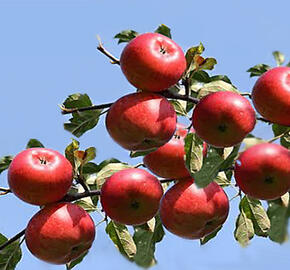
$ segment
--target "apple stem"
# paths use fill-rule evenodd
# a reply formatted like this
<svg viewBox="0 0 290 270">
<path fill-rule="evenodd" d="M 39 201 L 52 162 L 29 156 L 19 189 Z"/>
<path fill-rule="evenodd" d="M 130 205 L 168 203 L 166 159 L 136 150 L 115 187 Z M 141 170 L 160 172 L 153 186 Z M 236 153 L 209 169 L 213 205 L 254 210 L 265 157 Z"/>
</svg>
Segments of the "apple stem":
<svg viewBox="0 0 290 270">
<path fill-rule="evenodd" d="M 16 241 L 25 234 L 25 230 L 27 229 L 23 229 L 22 231 L 18 233 L 7 241 L 1 245 L 0 246 L 0 251 L 2 250 L 9 245 Z"/>
<path fill-rule="evenodd" d="M 98 50 L 113 61 L 111 61 L 112 64 L 116 64 L 120 65 L 120 63 L 119 59 L 114 56 L 104 48 L 100 38 L 98 35 L 97 38 L 99 42 L 97 49 Z"/>
</svg>

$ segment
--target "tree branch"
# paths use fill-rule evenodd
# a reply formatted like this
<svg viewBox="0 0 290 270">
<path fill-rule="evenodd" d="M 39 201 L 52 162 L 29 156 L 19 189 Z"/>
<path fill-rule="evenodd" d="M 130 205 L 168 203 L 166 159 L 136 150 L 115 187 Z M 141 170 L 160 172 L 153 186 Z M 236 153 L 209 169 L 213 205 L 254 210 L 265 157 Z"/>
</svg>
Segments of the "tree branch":
<svg viewBox="0 0 290 270">
<path fill-rule="evenodd" d="M 159 94 L 167 98 L 177 99 L 185 101 L 191 102 L 195 104 L 197 104 L 199 101 L 199 99 L 189 96 L 185 95 L 177 94 L 179 93 L 168 91 L 170 90 L 166 90 L 162 92 L 159 92 Z"/>
<path fill-rule="evenodd" d="M 90 191 L 86 191 L 81 193 L 71 194 L 67 194 L 64 198 L 59 201 L 60 202 L 70 202 L 74 201 L 87 197 L 95 196 L 99 196 L 101 194 L 100 190 L 88 190 Z"/>
<path fill-rule="evenodd" d="M 25 234 L 25 230 L 27 229 L 23 229 L 22 231 L 18 233 L 7 241 L 0 246 L 0 251 L 2 250 L 9 245 L 16 241 Z"/>
<path fill-rule="evenodd" d="M 272 124 L 272 122 L 262 117 L 256 117 L 256 119 L 266 123 Z"/>
<path fill-rule="evenodd" d="M 86 107 L 78 108 L 66 108 L 62 106 L 61 107 L 62 112 L 61 113 L 65 115 L 66 114 L 70 114 L 75 112 L 79 112 L 91 110 L 97 110 L 106 108 L 110 107 L 113 103 L 104 103 L 106 104 L 95 105 Z"/>
<path fill-rule="evenodd" d="M 0 187 L 0 192 L 1 190 L 0 196 L 3 195 L 5 195 L 9 193 L 13 193 L 12 192 L 10 189 L 6 188 L 4 188 Z"/>
<path fill-rule="evenodd" d="M 103 47 L 101 40 L 99 36 L 97 36 L 99 43 L 97 49 L 98 50 L 110 59 L 111 59 L 111 63 L 113 64 L 117 64 L 120 65 L 120 63 L 119 59 L 114 56 Z"/>
</svg>

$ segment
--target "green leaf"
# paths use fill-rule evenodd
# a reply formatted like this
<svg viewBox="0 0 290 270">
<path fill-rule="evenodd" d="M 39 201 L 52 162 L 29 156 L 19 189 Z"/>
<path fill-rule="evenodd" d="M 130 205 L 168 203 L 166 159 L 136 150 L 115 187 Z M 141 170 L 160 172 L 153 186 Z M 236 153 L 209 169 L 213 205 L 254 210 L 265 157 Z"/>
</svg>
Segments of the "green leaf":
<svg viewBox="0 0 290 270">
<path fill-rule="evenodd" d="M 95 163 L 91 162 L 87 162 L 86 165 L 85 163 L 82 169 L 82 173 L 85 174 L 92 174 L 96 173 L 100 170 L 98 165 Z"/>
<path fill-rule="evenodd" d="M 182 116 L 187 116 L 186 106 L 181 105 L 183 104 L 177 100 L 170 100 L 170 102 L 173 106 L 177 115 Z M 186 105 L 186 103 L 184 104 Z"/>
<path fill-rule="evenodd" d="M 224 170 L 232 166 L 234 159 L 238 156 L 238 152 L 240 147 L 240 144 L 235 146 L 230 154 L 224 159 L 219 153 L 220 149 L 212 147 L 209 148 L 207 155 L 203 160 L 203 163 L 201 169 L 197 172 L 193 174 L 193 177 L 197 186 L 202 188 L 205 187 L 215 179 L 220 171 Z"/>
<path fill-rule="evenodd" d="M 136 246 L 133 239 L 125 225 L 117 223 L 113 221 L 110 221 L 107 226 L 106 228 L 106 232 L 109 236 L 112 241 L 121 254 L 125 256 L 128 259 L 132 261 L 134 258 L 135 253 L 136 255 Z"/>
<path fill-rule="evenodd" d="M 211 76 L 210 79 L 210 81 L 219 81 L 221 80 L 227 83 L 232 84 L 231 80 L 225 75 L 214 75 L 216 76 Z"/>
<path fill-rule="evenodd" d="M 272 53 L 277 64 L 277 66 L 281 66 L 285 61 L 285 55 L 278 51 L 275 51 Z"/>
<path fill-rule="evenodd" d="M 161 24 L 155 31 L 155 33 L 157 33 L 161 34 L 170 38 L 173 36 L 171 36 L 171 32 L 170 28 L 163 24 Z"/>
<path fill-rule="evenodd" d="M 77 140 L 73 139 L 72 138 L 72 142 L 66 147 L 65 152 L 65 157 L 69 160 L 73 167 L 74 169 L 75 167 L 75 157 L 74 152 L 79 149 L 79 142 Z"/>
<path fill-rule="evenodd" d="M 133 39 L 138 36 L 138 32 L 137 32 L 133 30 L 126 30 L 122 31 L 114 36 L 115 39 L 118 39 L 118 44 L 131 41 Z"/>
<path fill-rule="evenodd" d="M 198 94 L 197 97 L 200 98 L 201 98 L 211 93 L 217 92 L 220 91 L 229 91 L 237 93 L 239 93 L 239 92 L 233 85 L 226 82 L 222 80 L 216 80 L 218 81 L 213 81 L 209 83 L 204 84 L 202 88 L 200 89 Z"/>
<path fill-rule="evenodd" d="M 240 209 L 240 213 L 237 219 L 236 223 L 236 227 L 234 233 L 235 239 L 244 247 L 248 245 L 250 240 L 253 238 L 254 234 L 254 228 L 252 220 L 248 218 L 243 209 Z"/>
<path fill-rule="evenodd" d="M 95 159 L 96 155 L 96 151 L 95 147 L 89 147 L 91 148 L 87 148 L 85 151 L 75 150 L 74 153 L 75 162 L 77 169 L 78 167 L 82 168 L 83 165 L 92 160 Z"/>
<path fill-rule="evenodd" d="M 139 226 L 134 226 L 134 234 L 133 238 L 135 243 L 137 247 L 137 251 L 134 257 L 134 261 L 141 267 L 147 268 L 156 264 L 156 260 L 154 255 L 155 251 L 155 245 L 163 239 L 164 232 L 161 221 L 159 216 L 156 216 L 154 226 L 150 226 L 146 224 Z"/>
<path fill-rule="evenodd" d="M 203 63 L 199 66 L 199 69 L 211 70 L 215 68 L 214 67 L 217 63 L 216 59 L 214 58 L 206 58 Z"/>
<path fill-rule="evenodd" d="M 0 174 L 7 169 L 8 169 L 9 166 L 13 159 L 13 156 L 4 156 L 0 158 Z"/>
<path fill-rule="evenodd" d="M 208 235 L 200 239 L 200 244 L 203 245 L 207 243 L 209 241 L 215 237 L 222 228 L 222 226 L 219 227 L 214 231 Z"/>
<path fill-rule="evenodd" d="M 86 198 L 79 200 L 75 201 L 74 203 L 83 208 L 85 211 L 90 213 L 93 212 L 97 211 L 98 209 L 92 201 L 90 197 L 86 197 Z"/>
<path fill-rule="evenodd" d="M 260 64 L 256 65 L 248 69 L 248 70 L 246 71 L 250 73 L 250 77 L 259 76 L 260 76 L 267 71 L 271 69 L 272 68 L 268 65 L 264 64 Z"/>
<path fill-rule="evenodd" d="M 64 129 L 70 132 L 77 137 L 81 137 L 84 133 L 93 128 L 96 126 L 99 120 L 99 117 L 102 111 L 103 110 L 88 110 L 90 111 L 76 112 L 72 113 L 73 118 L 70 118 L 68 123 L 64 123 Z M 92 103 L 90 99 L 87 94 L 80 94 L 79 93 L 71 95 L 64 101 L 63 106 L 65 108 L 80 108 L 85 107 L 92 106 Z"/>
<path fill-rule="evenodd" d="M 250 147 L 254 146 L 254 145 L 266 142 L 264 139 L 257 137 L 253 136 L 255 135 L 249 134 L 248 134 L 244 140 L 242 142 L 245 146 L 243 150 L 245 150 L 249 148 Z"/>
<path fill-rule="evenodd" d="M 280 138 L 280 144 L 285 147 L 289 149 L 290 149 L 290 127 L 283 126 L 278 124 L 273 124 L 272 127 L 273 132 L 275 136 L 278 136 L 284 133 L 287 133 Z M 288 130 L 288 134 L 287 132 Z"/>
<path fill-rule="evenodd" d="M 133 167 L 129 165 L 124 163 L 110 163 L 105 166 L 99 171 L 94 179 L 94 182 L 87 180 L 87 184 L 92 185 L 97 185 L 97 188 L 100 189 L 106 180 L 108 178 L 115 173 L 121 170 L 129 168 L 131 168 Z"/>
<path fill-rule="evenodd" d="M 256 199 L 246 196 L 245 195 L 241 201 L 240 206 L 242 207 L 248 218 L 252 220 L 254 228 L 254 231 L 256 235 L 266 237 L 268 236 L 268 232 L 270 228 L 270 221 L 265 210 L 264 209 L 260 201 Z"/>
<path fill-rule="evenodd" d="M 139 157 L 141 156 L 145 156 L 150 153 L 156 151 L 156 149 L 149 149 L 151 150 L 141 151 L 131 151 L 130 153 L 130 157 L 133 158 Z"/>
<path fill-rule="evenodd" d="M 84 258 L 88 253 L 89 252 L 85 252 L 85 253 L 81 255 L 81 256 L 74 260 L 69 263 L 66 264 L 66 270 L 70 270 L 74 268 L 75 266 L 82 262 Z"/>
<path fill-rule="evenodd" d="M 186 59 L 187 65 L 186 77 L 200 65 L 198 63 L 202 60 L 203 62 L 203 58 L 200 57 L 204 50 L 204 47 L 202 43 L 201 43 L 197 46 L 195 46 L 188 49 L 185 55 Z"/>
<path fill-rule="evenodd" d="M 184 138 L 185 143 L 184 147 L 186 155 L 185 160 L 186 166 L 190 173 L 193 174 L 201 169 L 203 162 L 203 141 L 194 133 L 190 133 Z"/>
<path fill-rule="evenodd" d="M 197 71 L 192 73 L 191 78 L 191 84 L 197 83 L 196 82 L 196 81 L 198 82 L 207 83 L 211 81 L 211 77 L 208 74 L 208 73 L 203 70 L 199 70 Z"/>
<path fill-rule="evenodd" d="M 44 148 L 44 146 L 39 140 L 35 139 L 30 139 L 26 146 L 26 149 L 31 148 Z"/>
<path fill-rule="evenodd" d="M 219 172 L 215 179 L 214 180 L 218 185 L 222 187 L 226 187 L 230 185 L 231 183 L 230 179 L 227 176 L 225 172 Z"/>
<path fill-rule="evenodd" d="M 288 236 L 287 230 L 290 213 L 289 208 L 290 210 L 290 205 L 288 201 L 288 206 L 285 206 L 285 205 L 281 199 L 277 199 L 277 200 L 268 201 L 268 206 L 267 213 L 270 219 L 271 225 L 269 232 L 269 238 L 273 241 L 278 243 L 282 243 L 286 241 Z"/>
<path fill-rule="evenodd" d="M 22 254 L 19 240 L 18 240 L 14 242 L 0 251 L 0 270 L 14 270 L 18 262 L 21 260 Z M 8 240 L 5 236 L 0 233 L 0 245 L 4 243 Z"/>
<path fill-rule="evenodd" d="M 290 67 L 290 60 L 286 66 L 289 67 Z"/>
</svg>

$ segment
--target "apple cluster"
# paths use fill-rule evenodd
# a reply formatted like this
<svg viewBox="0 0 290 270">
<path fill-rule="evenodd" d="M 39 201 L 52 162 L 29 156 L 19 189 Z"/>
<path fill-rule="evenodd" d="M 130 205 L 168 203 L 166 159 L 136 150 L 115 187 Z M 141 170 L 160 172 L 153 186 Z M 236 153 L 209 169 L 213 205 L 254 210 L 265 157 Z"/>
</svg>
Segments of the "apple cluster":
<svg viewBox="0 0 290 270">
<path fill-rule="evenodd" d="M 216 91 L 201 98 L 193 109 L 192 122 L 189 127 L 177 122 L 177 117 L 174 107 L 162 93 L 169 88 L 178 83 L 188 68 L 187 60 L 181 48 L 172 39 L 157 33 L 145 33 L 138 36 L 128 43 L 121 54 L 120 63 L 121 69 L 128 80 L 139 91 L 123 96 L 112 104 L 106 116 L 106 128 L 113 140 L 126 150 L 147 152 L 142 161 L 147 170 L 136 168 L 123 169 L 111 175 L 101 187 L 100 201 L 105 214 L 115 222 L 128 225 L 138 225 L 146 223 L 159 212 L 163 224 L 167 230 L 180 237 L 191 239 L 199 239 L 208 235 L 218 229 L 226 221 L 229 211 L 229 200 L 222 187 L 213 181 L 203 189 L 197 186 L 191 173 L 185 163 L 185 138 L 190 133 L 194 133 L 203 140 L 203 157 L 207 158 L 209 147 L 219 148 L 232 147 L 241 143 L 254 128 L 256 123 L 256 113 L 248 99 L 238 93 L 229 91 Z M 91 247 L 95 234 L 95 225 L 88 213 L 81 207 L 63 200 L 71 187 L 74 176 L 72 165 L 65 157 L 56 151 L 44 148 L 30 148 L 20 153 L 13 159 L 8 172 L 8 180 L 10 188 L 15 195 L 25 202 L 44 207 L 29 221 L 25 235 L 27 247 L 35 256 L 50 263 L 65 264 L 77 258 Z M 274 143 L 263 143 L 250 147 L 239 155 L 234 165 L 234 176 L 238 187 L 246 194 L 256 199 L 267 200 L 277 199 L 290 190 L 290 154 L 288 149 Z M 252 97 L 254 106 L 261 115 L 271 122 L 290 127 L 290 67 L 277 67 L 266 72 L 257 81 L 253 90 Z M 173 180 L 175 184 L 165 192 L 158 177 Z"/>
</svg>

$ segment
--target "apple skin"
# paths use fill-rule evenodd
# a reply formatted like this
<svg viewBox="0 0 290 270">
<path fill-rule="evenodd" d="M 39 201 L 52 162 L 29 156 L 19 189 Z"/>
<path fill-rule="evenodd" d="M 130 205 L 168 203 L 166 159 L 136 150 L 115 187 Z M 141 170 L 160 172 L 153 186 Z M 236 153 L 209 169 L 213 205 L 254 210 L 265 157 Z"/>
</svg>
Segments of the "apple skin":
<svg viewBox="0 0 290 270">
<path fill-rule="evenodd" d="M 101 194 L 100 198 L 103 209 L 110 218 L 118 223 L 130 225 L 137 225 L 145 223 L 156 215 L 159 207 L 160 200 L 163 194 L 163 190 L 161 185 L 157 178 L 145 170 L 137 168 L 128 168 L 114 173 L 111 177 L 106 180 L 101 189 Z"/>
<path fill-rule="evenodd" d="M 177 123 L 177 129 L 174 136 L 167 143 L 160 147 L 155 151 L 148 154 L 143 158 L 143 162 L 148 169 L 155 174 L 161 177 L 166 178 L 171 178 L 180 180 L 182 178 L 191 176 L 186 167 L 185 162 L 184 137 L 185 138 L 187 134 L 187 129 L 183 124 Z M 204 143 L 203 154 L 205 156 L 207 151 L 207 147 Z M 190 130 L 193 132 L 193 129 Z"/>
<path fill-rule="evenodd" d="M 120 66 L 125 76 L 130 83 L 137 88 L 148 91 L 155 92 L 159 92 L 164 90 L 177 83 L 181 77 L 186 68 L 186 60 L 182 49 L 174 41 L 167 37 L 157 33 L 146 33 L 138 36 L 129 42 L 122 52 L 120 59 Z"/>
<path fill-rule="evenodd" d="M 73 176 L 73 169 L 70 163 L 63 155 L 56 151 L 45 148 L 30 148 L 21 152 L 15 156 L 10 165 L 8 171 L 8 183 L 10 188 L 15 195 L 22 200 L 28 203 L 36 205 L 44 205 L 58 201 L 63 198 L 71 187 Z"/>
<path fill-rule="evenodd" d="M 236 93 L 228 91 L 218 91 L 210 94 L 202 98 L 193 111 L 193 117 L 192 121 L 196 134 L 207 143 L 216 147 L 230 147 L 240 143 L 249 132 L 253 130 L 256 122 L 256 117 L 255 112 L 248 100 L 242 96 Z"/>
<path fill-rule="evenodd" d="M 127 95 L 119 99 L 111 106 L 106 118 L 106 126 L 107 130 L 114 141 L 127 150 L 147 150 L 159 147 L 169 141 L 176 129 L 176 121 L 177 117 L 173 106 L 168 102 L 166 98 L 156 94 L 147 92 L 140 92 Z"/>
<path fill-rule="evenodd" d="M 290 126 L 290 67 L 276 67 L 261 75 L 259 79 L 255 83 L 252 93 L 252 99 L 254 106 L 259 113 L 264 117 L 270 121 L 281 125 Z"/>
<path fill-rule="evenodd" d="M 206 188 L 198 188 L 194 183 L 194 181 L 191 177 L 186 180 L 180 181 L 168 190 L 163 197 L 160 204 L 160 216 L 163 224 L 167 230 L 176 235 L 184 238 L 193 239 L 199 239 L 209 234 L 214 231 L 224 223 L 227 218 L 229 210 L 229 201 L 227 196 L 221 187 L 220 187 L 214 182 L 210 183 Z"/>
<path fill-rule="evenodd" d="M 82 208 L 75 204 L 69 203 L 57 203 L 46 206 L 32 217 L 28 224 L 25 234 L 25 238 L 26 244 L 31 253 L 38 258 L 49 263 L 56 264 L 65 264 L 77 258 L 90 248 L 95 238 L 95 225 L 89 214 Z"/>
<path fill-rule="evenodd" d="M 254 198 L 264 200 L 272 200 L 278 198 L 290 190 L 290 151 L 279 145 L 271 143 L 261 143 L 253 146 L 244 151 L 239 157 L 235 163 L 234 175 L 237 184 L 244 193 Z"/>
</svg>

